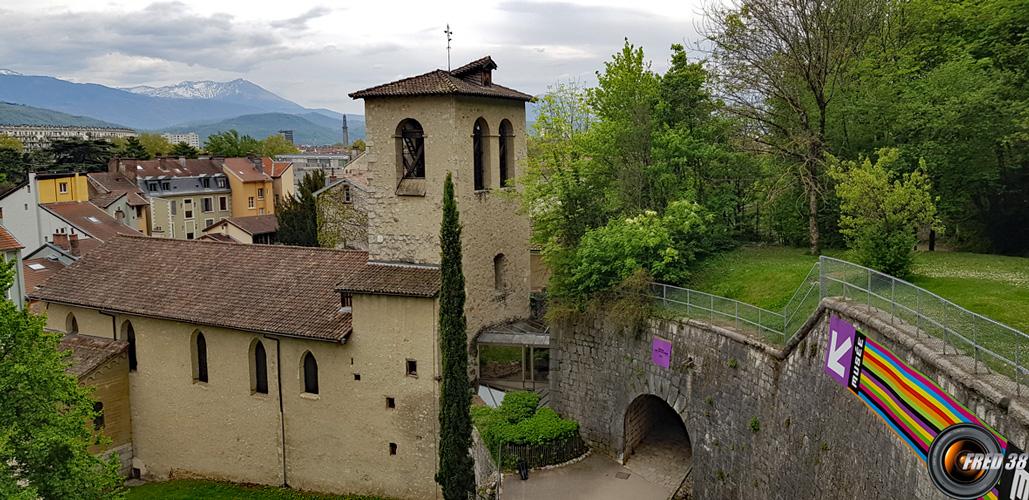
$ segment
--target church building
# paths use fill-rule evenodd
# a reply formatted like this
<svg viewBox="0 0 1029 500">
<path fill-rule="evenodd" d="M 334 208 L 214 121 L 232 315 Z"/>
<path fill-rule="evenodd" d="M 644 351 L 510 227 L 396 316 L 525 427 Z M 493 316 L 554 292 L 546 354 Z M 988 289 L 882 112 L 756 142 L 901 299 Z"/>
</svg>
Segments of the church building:
<svg viewBox="0 0 1029 500">
<path fill-rule="evenodd" d="M 320 491 L 418 499 L 436 497 L 439 380 L 440 365 L 437 336 L 442 188 L 447 172 L 453 175 L 461 218 L 469 342 L 489 327 L 529 316 L 529 221 L 519 211 L 511 180 L 522 173 L 526 153 L 525 104 L 532 97 L 493 83 L 494 61 L 488 56 L 452 71 L 438 70 L 350 94 L 365 101 L 367 130 L 368 251 L 360 251 L 119 236 L 54 275 L 28 295 L 45 308 L 48 329 L 64 332 L 83 345 L 91 337 L 117 343 L 105 380 L 128 387 L 128 397 L 96 429 L 132 429 L 118 437 L 119 452 L 134 474 L 146 479 L 198 477 Z"/>
</svg>

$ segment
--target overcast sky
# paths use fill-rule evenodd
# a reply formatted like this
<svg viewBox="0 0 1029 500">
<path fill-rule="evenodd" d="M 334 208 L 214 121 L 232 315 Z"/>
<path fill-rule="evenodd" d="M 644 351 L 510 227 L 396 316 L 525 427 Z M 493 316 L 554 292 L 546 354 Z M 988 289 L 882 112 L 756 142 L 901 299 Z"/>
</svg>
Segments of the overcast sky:
<svg viewBox="0 0 1029 500">
<path fill-rule="evenodd" d="M 192 0 L 164 2 L 83 0 L 4 0 L 0 5 L 0 69 L 114 86 L 164 85 L 186 80 L 229 80 L 243 77 L 302 105 L 362 113 L 361 102 L 348 99 L 347 92 L 447 66 L 444 26 L 449 22 L 453 31 L 452 60 L 454 67 L 488 54 L 498 63 L 497 82 L 535 95 L 558 81 L 577 80 L 589 84 L 595 81 L 594 73 L 621 46 L 624 36 L 644 48 L 656 71 L 666 69 L 670 43 L 695 44 L 701 0 L 665 2 L 652 0 L 613 0 L 538 2 L 480 0 L 451 2 L 384 0 L 353 2 L 306 0 Z"/>
</svg>

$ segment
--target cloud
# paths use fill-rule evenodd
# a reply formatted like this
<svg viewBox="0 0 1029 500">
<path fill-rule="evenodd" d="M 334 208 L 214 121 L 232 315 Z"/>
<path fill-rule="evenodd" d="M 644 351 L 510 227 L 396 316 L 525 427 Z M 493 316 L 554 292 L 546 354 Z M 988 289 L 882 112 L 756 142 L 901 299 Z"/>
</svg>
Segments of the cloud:
<svg viewBox="0 0 1029 500">
<path fill-rule="evenodd" d="M 46 15 L 15 11 L 0 11 L 0 18 L 5 19 L 5 27 L 0 32 L 0 61 L 13 60 L 60 74 L 74 73 L 101 63 L 114 55 L 126 60 L 155 60 L 227 71 L 244 71 L 260 65 L 308 53 L 314 49 L 298 44 L 267 26 L 236 21 L 231 14 L 199 15 L 182 2 L 160 2 L 132 11 L 60 12 Z"/>
<path fill-rule="evenodd" d="M 308 21 L 318 18 L 323 17 L 333 12 L 333 10 L 324 6 L 316 6 L 301 15 L 288 19 L 277 21 L 273 21 L 269 24 L 275 28 L 295 30 L 299 30 L 308 29 Z"/>
<path fill-rule="evenodd" d="M 552 1 L 468 0 L 448 10 L 428 2 L 364 3 L 359 18 L 325 6 L 324 0 L 295 0 L 289 5 L 237 2 L 230 0 L 190 0 L 154 3 L 129 9 L 98 2 L 93 10 L 0 7 L 5 29 L 0 30 L 0 66 L 29 74 L 43 74 L 115 86 L 162 85 L 187 80 L 227 80 L 242 77 L 305 106 L 360 112 L 363 104 L 346 96 L 349 92 L 447 66 L 444 26 L 449 22 L 455 33 L 451 60 L 454 67 L 488 54 L 498 62 L 497 82 L 532 94 L 544 92 L 549 85 L 570 79 L 593 85 L 596 72 L 621 46 L 625 37 L 644 48 L 656 71 L 665 71 L 670 43 L 699 39 L 692 23 L 690 0 L 670 5 L 647 0 L 619 4 L 614 0 L 597 0 L 611 5 L 582 5 L 573 0 Z"/>
</svg>

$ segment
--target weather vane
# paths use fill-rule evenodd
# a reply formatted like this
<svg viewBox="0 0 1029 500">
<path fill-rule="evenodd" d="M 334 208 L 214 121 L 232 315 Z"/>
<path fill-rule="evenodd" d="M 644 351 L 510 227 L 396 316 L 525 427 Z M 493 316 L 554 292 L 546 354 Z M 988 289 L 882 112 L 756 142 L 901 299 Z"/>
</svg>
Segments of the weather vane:
<svg viewBox="0 0 1029 500">
<path fill-rule="evenodd" d="M 451 69 L 451 56 L 450 58 L 451 49 L 452 31 L 450 28 L 448 23 L 444 32 L 447 38 L 447 47 L 448 67 L 448 71 L 452 70 Z"/>
</svg>

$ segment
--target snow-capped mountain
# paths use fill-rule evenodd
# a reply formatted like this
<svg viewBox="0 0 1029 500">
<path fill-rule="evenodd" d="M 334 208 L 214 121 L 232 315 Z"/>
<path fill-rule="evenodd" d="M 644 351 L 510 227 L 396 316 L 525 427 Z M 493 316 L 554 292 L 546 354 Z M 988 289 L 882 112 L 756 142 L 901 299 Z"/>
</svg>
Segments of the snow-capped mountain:
<svg viewBox="0 0 1029 500">
<path fill-rule="evenodd" d="M 24 76 L 20 73 L 12 70 L 0 68 L 0 75 L 15 76 Z"/>
<path fill-rule="evenodd" d="M 256 93 L 270 93 L 255 84 L 243 79 L 237 79 L 227 82 L 217 82 L 208 80 L 198 81 L 184 81 L 174 85 L 160 87 L 144 86 L 129 87 L 122 89 L 135 93 L 154 97 L 200 99 L 214 99 Z"/>
</svg>

